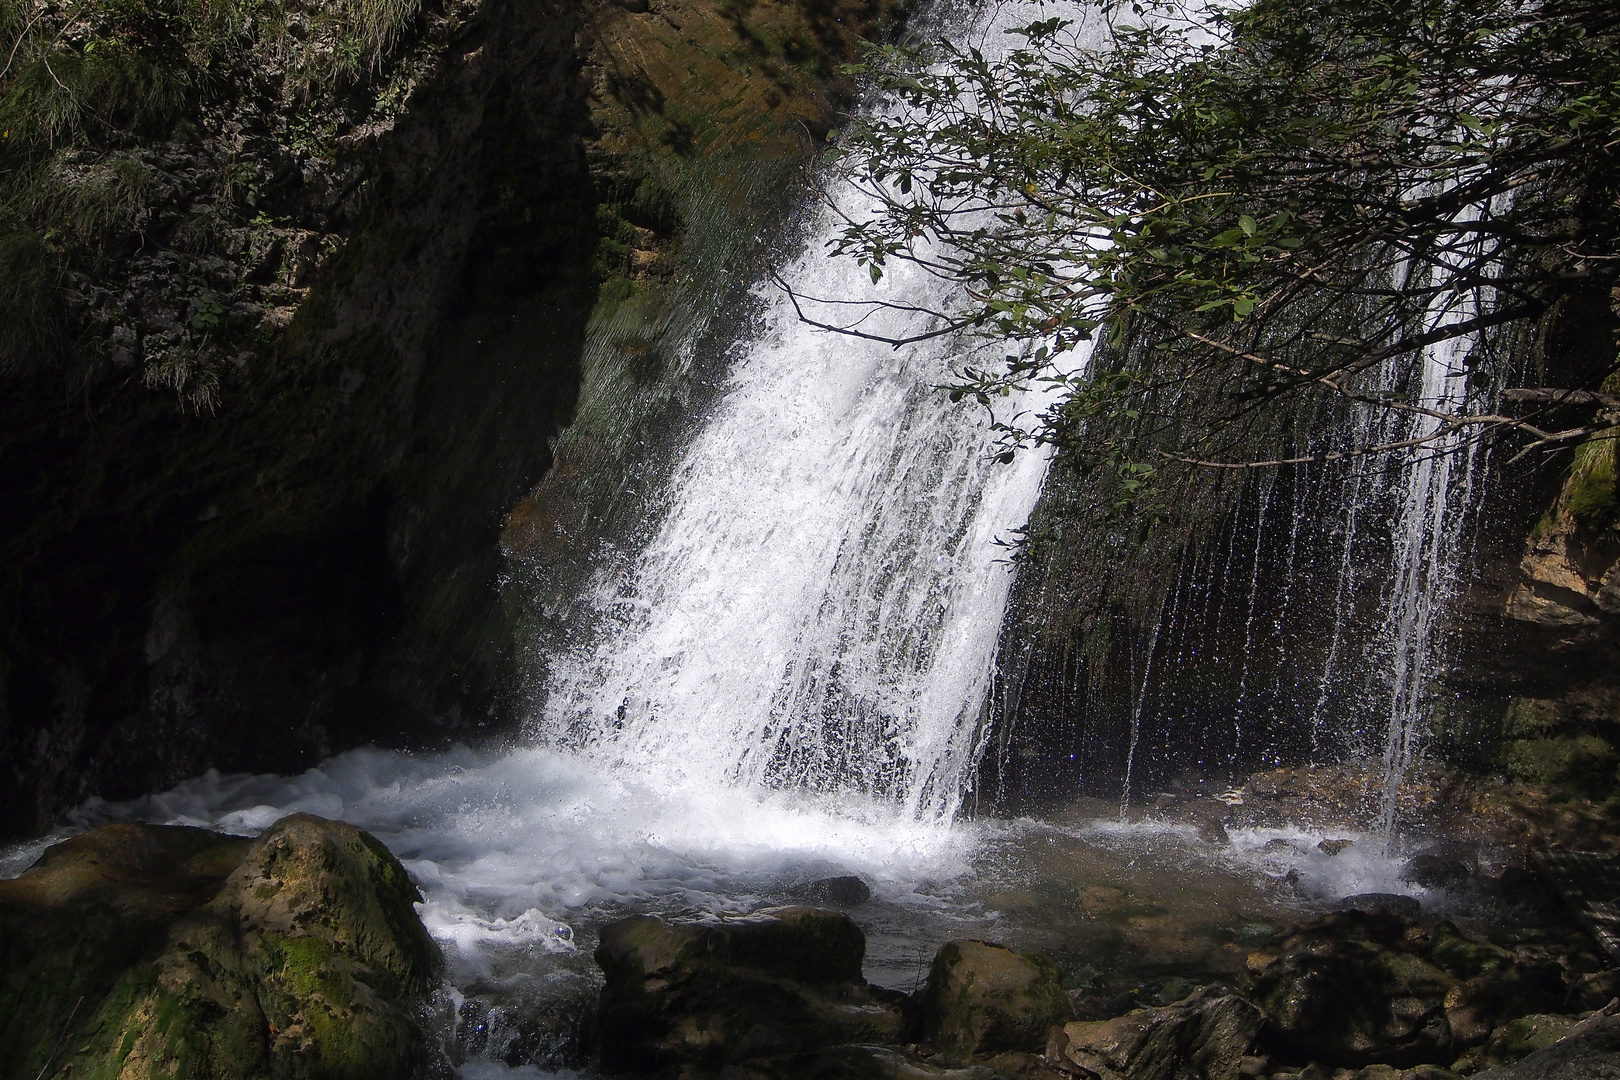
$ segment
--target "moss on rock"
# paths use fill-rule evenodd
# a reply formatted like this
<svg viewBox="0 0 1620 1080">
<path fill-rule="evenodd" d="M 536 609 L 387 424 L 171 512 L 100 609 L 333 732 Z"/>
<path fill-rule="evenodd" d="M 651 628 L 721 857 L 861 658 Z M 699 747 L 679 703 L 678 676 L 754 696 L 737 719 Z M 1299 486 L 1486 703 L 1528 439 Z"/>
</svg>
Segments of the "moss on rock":
<svg viewBox="0 0 1620 1080">
<path fill-rule="evenodd" d="M 423 1073 L 427 1056 L 414 1011 L 433 983 L 441 958 L 411 907 L 419 896 L 396 859 L 377 841 L 353 826 L 296 814 L 279 822 L 252 843 L 199 830 L 112 826 L 52 849 L 32 870 L 0 890 L 0 913 L 9 947 L 0 1048 L 8 1051 L 6 1077 L 233 1078 L 403 1078 Z M 69 943 L 77 931 L 92 962 L 84 972 Z"/>
</svg>

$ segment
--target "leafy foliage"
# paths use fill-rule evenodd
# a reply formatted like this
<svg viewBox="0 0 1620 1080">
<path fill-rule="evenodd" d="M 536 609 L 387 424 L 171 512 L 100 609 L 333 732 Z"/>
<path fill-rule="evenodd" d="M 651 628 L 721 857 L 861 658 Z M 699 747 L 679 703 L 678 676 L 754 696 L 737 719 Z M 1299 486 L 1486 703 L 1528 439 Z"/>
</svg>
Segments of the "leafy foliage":
<svg viewBox="0 0 1620 1080">
<path fill-rule="evenodd" d="M 1157 444 L 1151 460 L 1246 465 L 1255 416 L 1298 392 L 1411 416 L 1405 437 L 1370 440 L 1347 453 L 1454 444 L 1506 427 L 1526 430 L 1541 445 L 1589 435 L 1593 424 L 1553 433 L 1487 409 L 1501 350 L 1571 290 L 1612 284 L 1617 265 L 1616 152 L 1620 145 L 1620 10 L 1598 0 L 1261 0 L 1246 7 L 1102 7 L 1085 28 L 1054 17 L 1013 31 L 1024 41 L 1000 58 L 957 44 L 875 50 L 862 70 L 904 106 L 854 121 L 838 140 L 844 171 L 875 198 L 876 213 L 850 222 L 835 250 L 868 266 L 875 282 L 893 260 L 911 260 L 964 287 L 961 307 L 938 313 L 950 326 L 1029 343 L 995 370 L 965 370 L 956 394 L 982 400 L 1040 379 L 1068 383 L 1068 402 L 1013 437 L 1058 443 L 1095 457 L 1076 437 L 1089 419 L 1135 409 Z M 1450 347 L 1470 393 L 1439 398 L 1422 387 L 1422 358 Z M 1076 374 L 1061 356 L 1096 336 L 1132 346 Z M 1154 463 L 1121 459 L 1122 468 L 1153 471 Z"/>
</svg>

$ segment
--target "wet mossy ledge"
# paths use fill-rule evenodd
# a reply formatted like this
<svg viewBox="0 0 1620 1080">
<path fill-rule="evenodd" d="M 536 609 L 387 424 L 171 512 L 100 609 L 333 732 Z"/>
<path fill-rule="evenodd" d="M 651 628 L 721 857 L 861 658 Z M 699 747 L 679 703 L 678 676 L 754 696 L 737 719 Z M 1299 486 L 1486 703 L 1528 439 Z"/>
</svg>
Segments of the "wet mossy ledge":
<svg viewBox="0 0 1620 1080">
<path fill-rule="evenodd" d="M 525 706 L 514 672 L 539 570 L 587 550 L 612 514 L 627 452 L 686 415 L 691 373 L 677 362 L 751 271 L 851 88 L 839 69 L 900 10 L 885 0 L 592 2 L 180 0 L 0 0 L 0 37 L 17 46 L 0 86 L 0 562 L 0 836 L 37 833 L 86 796 L 131 797 L 206 771 L 295 771 L 351 745 L 426 747 L 503 735 Z"/>
<path fill-rule="evenodd" d="M 51 847 L 23 876 L 0 883 L 0 1074 L 8 1078 L 73 1077 L 291 1077 L 395 1080 L 428 1074 L 429 1056 L 418 1018 L 443 961 L 411 905 L 421 898 L 398 862 L 377 840 L 350 825 L 293 814 L 251 841 L 181 826 L 111 825 Z"/>
</svg>

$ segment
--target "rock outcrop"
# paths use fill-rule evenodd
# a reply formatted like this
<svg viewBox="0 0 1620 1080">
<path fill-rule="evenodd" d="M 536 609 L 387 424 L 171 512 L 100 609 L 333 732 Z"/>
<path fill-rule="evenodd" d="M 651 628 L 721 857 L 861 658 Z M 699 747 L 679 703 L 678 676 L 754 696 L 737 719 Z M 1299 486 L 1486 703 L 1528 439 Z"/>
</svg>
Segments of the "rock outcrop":
<svg viewBox="0 0 1620 1080">
<path fill-rule="evenodd" d="M 759 236 L 792 204 L 797 170 L 850 88 L 840 69 L 893 5 L 856 2 L 737 5 L 711 0 L 633 4 L 575 0 L 428 0 L 380 7 L 270 3 L 239 24 L 211 21 L 222 9 L 157 1 L 90 20 L 78 9 L 27 0 L 17 11 L 38 13 L 3 84 L 25 69 L 52 86 L 43 62 L 94 73 L 86 57 L 166 64 L 177 98 L 149 116 L 111 107 L 76 134 L 34 138 L 9 120 L 0 151 L 0 301 L 39 299 L 53 342 L 10 353 L 23 323 L 0 316 L 0 668 L 0 837 L 37 833 L 86 796 L 134 797 L 204 771 L 295 771 L 354 744 L 428 746 L 476 737 L 511 721 L 525 691 L 513 674 L 519 610 L 499 587 L 525 588 L 589 547 L 624 474 L 622 456 L 688 400 L 677 356 L 745 275 Z M 49 179 L 73 197 L 24 199 L 13 189 L 30 177 Z M 45 218 L 77 207 L 85 235 Z"/>
<path fill-rule="evenodd" d="M 398 1079 L 425 1074 L 428 1060 L 416 1013 L 434 983 L 441 957 L 411 907 L 420 897 L 396 859 L 378 841 L 350 825 L 294 814 L 250 842 L 190 828 L 126 825 L 106 827 L 54 846 L 25 875 L 0 884 L 0 1076 L 22 1078 L 84 1076 L 225 1078 Z"/>
<path fill-rule="evenodd" d="M 1561 1039 L 1511 1064 L 1498 1066 L 1476 1074 L 1477 1080 L 1615 1080 L 1620 1077 L 1620 1016 L 1600 1015 L 1579 1024 Z"/>
</svg>

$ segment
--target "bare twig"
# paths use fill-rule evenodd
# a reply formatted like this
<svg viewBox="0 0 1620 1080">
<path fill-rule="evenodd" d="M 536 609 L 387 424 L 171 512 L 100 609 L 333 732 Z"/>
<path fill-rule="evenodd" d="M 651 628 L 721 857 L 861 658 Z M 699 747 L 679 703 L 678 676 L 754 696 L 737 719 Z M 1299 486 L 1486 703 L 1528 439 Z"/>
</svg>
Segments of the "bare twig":
<svg viewBox="0 0 1620 1080">
<path fill-rule="evenodd" d="M 942 327 L 929 331 L 902 337 L 892 337 L 858 330 L 852 325 L 838 325 L 815 320 L 805 314 L 800 304 L 800 295 L 783 279 L 772 270 L 770 277 L 788 296 L 800 321 L 817 329 L 886 344 L 896 349 L 909 344 L 949 335 L 973 325 L 973 320 L 950 320 Z M 880 305 L 895 307 L 899 305 Z"/>
<path fill-rule="evenodd" d="M 1620 410 L 1620 397 L 1585 390 L 1556 388 L 1510 388 L 1502 391 L 1502 399 L 1507 402 L 1533 404 L 1562 405 L 1597 405 L 1606 410 Z"/>
</svg>

